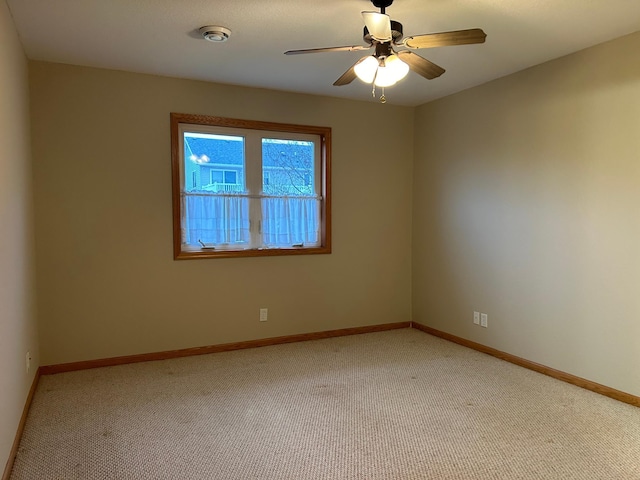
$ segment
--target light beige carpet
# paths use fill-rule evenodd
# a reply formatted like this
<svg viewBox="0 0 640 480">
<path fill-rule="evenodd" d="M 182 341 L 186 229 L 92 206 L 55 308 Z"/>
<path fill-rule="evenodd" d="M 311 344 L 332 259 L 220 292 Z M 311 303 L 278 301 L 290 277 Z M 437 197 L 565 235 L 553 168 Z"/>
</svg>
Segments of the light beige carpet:
<svg viewBox="0 0 640 480">
<path fill-rule="evenodd" d="M 12 474 L 11 480 L 84 479 L 470 479 L 640 479 L 640 409 L 555 380 L 412 329 L 369 334 L 61 374 L 41 377 Z"/>
</svg>

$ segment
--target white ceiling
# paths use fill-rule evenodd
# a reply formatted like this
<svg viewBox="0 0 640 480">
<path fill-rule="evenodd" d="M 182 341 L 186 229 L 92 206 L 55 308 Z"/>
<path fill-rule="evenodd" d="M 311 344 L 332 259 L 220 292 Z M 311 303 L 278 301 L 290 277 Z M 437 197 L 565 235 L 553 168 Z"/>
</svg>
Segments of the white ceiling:
<svg viewBox="0 0 640 480">
<path fill-rule="evenodd" d="M 335 87 L 331 84 L 357 60 L 370 52 L 338 52 L 285 56 L 285 50 L 362 44 L 363 21 L 360 12 L 377 10 L 368 0 L 6 0 L 29 59 L 203 80 L 215 82 L 372 101 L 371 87 L 356 80 L 347 86 Z M 640 30 L 640 0 L 397 0 L 386 10 L 391 18 L 404 24 L 404 36 L 480 27 L 488 34 L 484 44 L 424 49 L 415 52 L 447 69 L 440 78 L 427 80 L 414 73 L 385 92 L 389 104 L 415 106 L 596 44 Z M 199 37 L 196 30 L 203 25 L 222 25 L 232 30 L 231 38 L 225 44 L 214 44 Z"/>
</svg>

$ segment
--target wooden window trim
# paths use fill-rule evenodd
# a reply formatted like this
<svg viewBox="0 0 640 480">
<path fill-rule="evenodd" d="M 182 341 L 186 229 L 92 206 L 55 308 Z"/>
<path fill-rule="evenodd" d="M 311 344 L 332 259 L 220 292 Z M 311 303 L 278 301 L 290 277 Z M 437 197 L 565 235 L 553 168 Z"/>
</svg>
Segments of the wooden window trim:
<svg viewBox="0 0 640 480">
<path fill-rule="evenodd" d="M 173 235 L 174 260 L 210 258 L 250 257 L 293 255 L 327 254 L 331 252 L 331 127 L 325 127 L 246 120 L 194 114 L 170 113 L 171 137 L 172 183 Z M 321 193 L 322 197 L 321 208 L 321 245 L 317 247 L 304 247 L 252 249 L 240 250 L 219 250 L 211 251 L 207 250 L 186 252 L 182 250 L 180 183 L 180 166 L 181 156 L 179 146 L 179 124 L 203 125 L 256 130 L 318 135 L 321 140 L 321 176 L 322 184 Z"/>
</svg>

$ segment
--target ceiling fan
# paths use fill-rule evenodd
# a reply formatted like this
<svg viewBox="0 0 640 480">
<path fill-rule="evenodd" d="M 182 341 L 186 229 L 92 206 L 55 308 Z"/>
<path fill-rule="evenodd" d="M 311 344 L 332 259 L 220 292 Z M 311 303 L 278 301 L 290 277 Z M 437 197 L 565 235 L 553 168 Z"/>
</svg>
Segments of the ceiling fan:
<svg viewBox="0 0 640 480">
<path fill-rule="evenodd" d="M 481 28 L 417 35 L 403 38 L 403 25 L 391 19 L 386 13 L 386 8 L 392 4 L 394 0 L 371 0 L 374 6 L 380 9 L 380 13 L 366 11 L 362 12 L 365 25 L 363 39 L 367 45 L 344 46 L 285 51 L 285 55 L 291 55 L 343 51 L 362 51 L 375 48 L 375 53 L 360 59 L 332 84 L 336 86 L 348 85 L 357 77 L 367 83 L 373 84 L 373 93 L 375 97 L 375 85 L 384 89 L 380 101 L 385 102 L 384 88 L 390 86 L 406 76 L 410 69 L 427 79 L 435 79 L 444 73 L 445 69 L 411 51 L 415 49 L 484 43 L 486 35 Z M 403 50 L 396 49 L 403 46 Z"/>
</svg>

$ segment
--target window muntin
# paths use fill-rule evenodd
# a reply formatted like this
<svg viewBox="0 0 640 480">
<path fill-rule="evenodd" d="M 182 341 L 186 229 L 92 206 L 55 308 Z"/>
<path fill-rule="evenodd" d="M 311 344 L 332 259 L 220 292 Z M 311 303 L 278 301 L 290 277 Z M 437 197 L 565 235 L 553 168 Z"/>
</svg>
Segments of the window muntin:
<svg viewBox="0 0 640 480">
<path fill-rule="evenodd" d="M 174 258 L 297 254 L 304 253 L 330 253 L 330 128 L 311 127 L 177 114 L 171 114 L 174 212 Z M 185 178 L 191 178 L 187 185 Z"/>
</svg>

